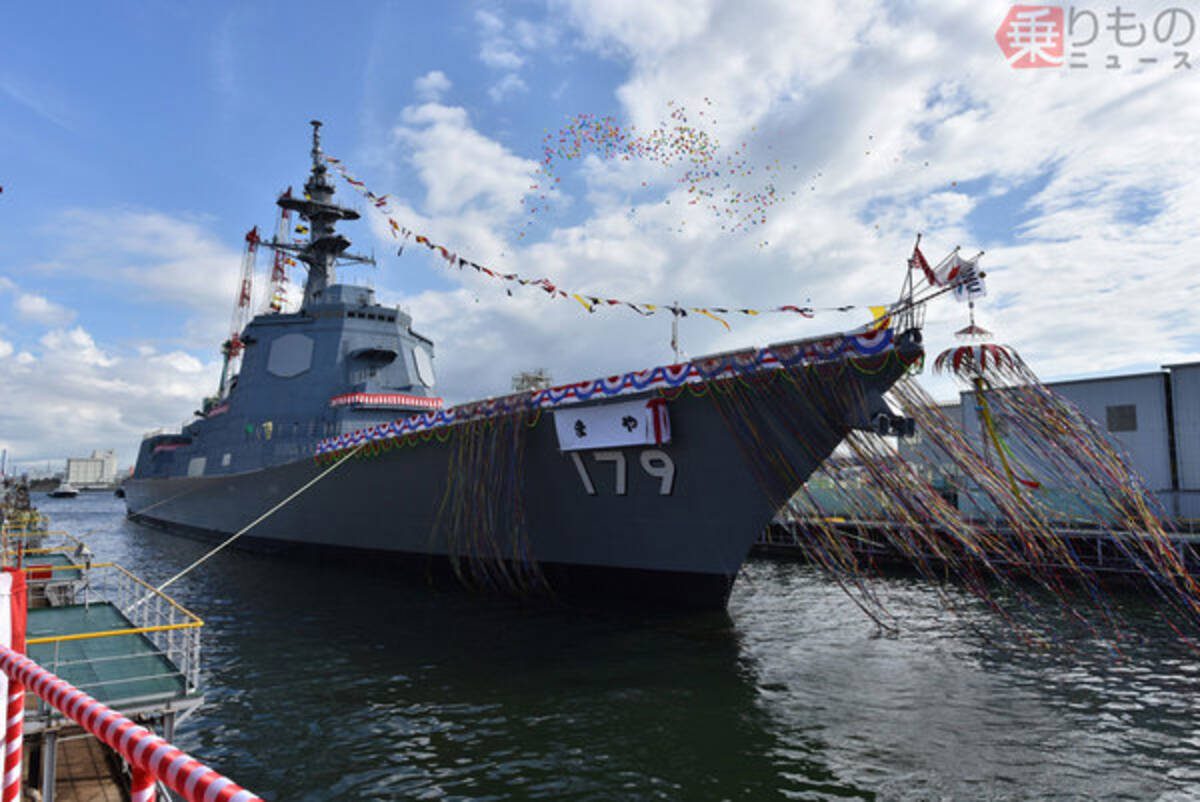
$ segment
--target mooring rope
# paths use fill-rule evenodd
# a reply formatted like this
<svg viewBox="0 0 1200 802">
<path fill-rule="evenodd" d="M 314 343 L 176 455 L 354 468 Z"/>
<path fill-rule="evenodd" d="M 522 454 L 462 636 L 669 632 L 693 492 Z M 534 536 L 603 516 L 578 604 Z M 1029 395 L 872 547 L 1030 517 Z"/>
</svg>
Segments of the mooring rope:
<svg viewBox="0 0 1200 802">
<path fill-rule="evenodd" d="M 333 464 L 243 528 L 229 537 L 214 548 L 173 576 L 155 589 L 155 593 L 160 593 L 165 589 L 225 548 L 247 532 L 285 506 L 356 454 L 364 447 L 365 441 L 345 454 Z M 134 607 L 139 606 L 154 595 L 152 592 L 136 603 Z"/>
</svg>

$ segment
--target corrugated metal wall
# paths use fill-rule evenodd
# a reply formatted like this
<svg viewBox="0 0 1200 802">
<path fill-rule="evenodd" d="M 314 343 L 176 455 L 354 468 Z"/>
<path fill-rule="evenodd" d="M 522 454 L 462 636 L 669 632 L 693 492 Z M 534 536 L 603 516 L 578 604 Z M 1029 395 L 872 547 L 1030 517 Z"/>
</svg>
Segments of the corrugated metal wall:
<svg viewBox="0 0 1200 802">
<path fill-rule="evenodd" d="M 1174 418 L 1179 487 L 1178 516 L 1191 519 L 1200 519 L 1200 362 L 1190 364 L 1168 366 L 1172 379 L 1172 406 Z"/>
</svg>

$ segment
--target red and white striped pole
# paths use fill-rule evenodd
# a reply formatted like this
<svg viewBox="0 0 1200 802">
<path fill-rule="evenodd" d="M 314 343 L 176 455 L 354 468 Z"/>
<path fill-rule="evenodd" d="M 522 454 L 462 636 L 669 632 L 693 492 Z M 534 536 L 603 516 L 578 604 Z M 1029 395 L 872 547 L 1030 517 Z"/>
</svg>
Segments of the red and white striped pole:
<svg viewBox="0 0 1200 802">
<path fill-rule="evenodd" d="M 22 772 L 23 724 L 25 690 L 23 684 L 16 678 L 10 676 L 7 685 L 3 786 L 0 795 L 1 802 L 18 802 L 21 795 Z M 11 653 L 23 654 L 25 650 L 26 610 L 26 582 L 24 572 L 21 568 L 4 567 L 4 578 L 8 588 L 11 647 Z"/>
<path fill-rule="evenodd" d="M 156 796 L 156 780 L 151 772 L 133 765 L 132 772 L 130 794 L 130 802 L 155 802 Z"/>
<path fill-rule="evenodd" d="M 190 802 L 252 802 L 260 798 L 113 710 L 13 650 L 0 646 L 0 670 L 15 682 L 21 682 L 31 691 L 120 754 L 135 771 L 142 770 L 163 782 Z"/>
</svg>

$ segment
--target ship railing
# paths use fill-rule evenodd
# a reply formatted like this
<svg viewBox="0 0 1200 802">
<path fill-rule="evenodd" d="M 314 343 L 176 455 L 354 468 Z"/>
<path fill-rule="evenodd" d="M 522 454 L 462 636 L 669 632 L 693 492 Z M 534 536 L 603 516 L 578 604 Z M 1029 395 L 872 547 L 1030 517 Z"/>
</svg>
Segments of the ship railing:
<svg viewBox="0 0 1200 802">
<path fill-rule="evenodd" d="M 15 511 L 9 510 L 6 515 L 2 516 L 3 520 L 0 524 L 0 537 L 42 537 L 48 534 L 48 517 L 36 510 L 21 510 Z"/>
<path fill-rule="evenodd" d="M 0 668 L 10 680 L 5 737 L 5 767 L 3 800 L 16 799 L 20 795 L 22 755 L 24 693 L 27 688 L 47 705 L 51 706 L 118 753 L 129 765 L 132 773 L 130 799 L 140 802 L 154 802 L 157 784 L 161 782 L 190 802 L 252 802 L 260 798 L 84 692 L 13 649 L 0 645 Z"/>
<path fill-rule="evenodd" d="M 57 553 L 70 553 L 82 556 L 90 553 L 84 543 L 77 538 L 62 530 L 52 530 L 48 528 L 48 519 L 43 519 L 43 529 L 3 528 L 0 532 L 0 564 L 7 566 L 20 566 L 41 556 Z"/>
<path fill-rule="evenodd" d="M 133 689 L 135 683 L 161 679 L 179 679 L 184 694 L 194 693 L 198 689 L 201 651 L 200 631 L 205 623 L 197 615 L 116 563 L 73 564 L 66 565 L 28 565 L 26 575 L 34 578 L 44 573 L 77 570 L 85 571 L 83 585 L 74 595 L 72 602 L 78 606 L 110 604 L 129 625 L 96 631 L 28 637 L 28 645 L 56 644 L 49 668 L 57 672 L 74 664 L 60 658 L 61 647 L 66 643 L 124 636 L 140 636 L 150 643 L 167 662 L 167 669 L 150 675 L 139 674 L 89 683 L 86 688 L 90 692 L 107 688 L 112 699 L 121 684 Z M 131 662 L 141 660 L 147 653 L 139 641 L 129 641 L 128 651 L 76 662 L 108 662 L 116 669 L 120 661 Z"/>
</svg>

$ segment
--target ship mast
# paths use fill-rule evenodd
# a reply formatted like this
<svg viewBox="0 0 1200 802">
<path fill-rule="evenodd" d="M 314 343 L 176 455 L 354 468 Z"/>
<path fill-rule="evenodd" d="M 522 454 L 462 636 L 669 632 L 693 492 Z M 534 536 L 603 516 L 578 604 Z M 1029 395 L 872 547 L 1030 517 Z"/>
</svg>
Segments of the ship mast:
<svg viewBox="0 0 1200 802">
<path fill-rule="evenodd" d="M 284 209 L 295 211 L 309 223 L 309 241 L 300 243 L 283 242 L 277 239 L 265 244 L 273 248 L 291 253 L 307 266 L 308 274 L 305 285 L 302 311 L 314 304 L 321 303 L 324 291 L 335 279 L 335 268 L 338 260 L 374 265 L 374 260 L 368 257 L 345 253 L 350 244 L 348 239 L 334 230 L 338 220 L 355 220 L 359 218 L 358 212 L 335 204 L 332 200 L 335 189 L 329 177 L 320 143 L 321 120 L 313 120 L 312 163 L 310 175 L 304 186 L 304 198 L 294 198 L 288 192 L 278 198 L 277 204 Z"/>
</svg>

